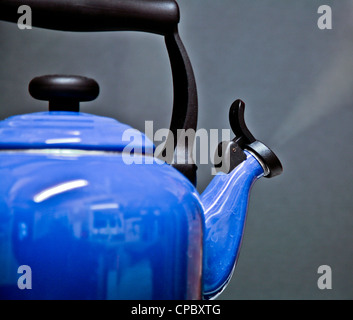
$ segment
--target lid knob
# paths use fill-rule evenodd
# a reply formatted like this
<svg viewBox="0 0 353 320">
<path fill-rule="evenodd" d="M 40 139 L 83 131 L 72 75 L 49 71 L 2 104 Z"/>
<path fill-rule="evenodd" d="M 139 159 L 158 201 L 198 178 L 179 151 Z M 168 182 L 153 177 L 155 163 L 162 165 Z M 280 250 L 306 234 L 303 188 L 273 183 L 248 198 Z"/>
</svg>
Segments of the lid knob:
<svg viewBox="0 0 353 320">
<path fill-rule="evenodd" d="M 49 101 L 49 111 L 66 111 L 79 112 L 79 103 L 85 101 L 91 101 L 97 98 L 99 94 L 99 84 L 93 79 L 80 76 L 66 75 L 47 75 L 33 78 L 29 84 L 29 92 L 34 99 Z"/>
</svg>

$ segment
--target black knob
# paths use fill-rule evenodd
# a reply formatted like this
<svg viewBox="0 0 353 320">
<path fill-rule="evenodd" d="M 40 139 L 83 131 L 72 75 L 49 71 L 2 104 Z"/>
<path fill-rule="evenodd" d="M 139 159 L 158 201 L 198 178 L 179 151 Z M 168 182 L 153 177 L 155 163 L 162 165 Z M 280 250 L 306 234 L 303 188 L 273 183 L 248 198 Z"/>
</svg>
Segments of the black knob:
<svg viewBox="0 0 353 320">
<path fill-rule="evenodd" d="M 63 75 L 46 75 L 44 76 L 36 77 L 29 83 L 29 91 L 32 97 L 36 99 L 49 101 L 49 111 L 66 111 L 79 112 L 79 103 L 85 101 L 91 101 L 97 98 L 99 94 L 99 85 L 95 80 L 81 76 Z"/>
</svg>

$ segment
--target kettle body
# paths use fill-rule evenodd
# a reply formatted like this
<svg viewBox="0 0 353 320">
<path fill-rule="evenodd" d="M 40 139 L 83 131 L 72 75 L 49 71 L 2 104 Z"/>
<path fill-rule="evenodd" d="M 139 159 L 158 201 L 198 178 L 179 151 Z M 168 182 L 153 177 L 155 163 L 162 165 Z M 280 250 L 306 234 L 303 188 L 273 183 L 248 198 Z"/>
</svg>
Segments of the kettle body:
<svg viewBox="0 0 353 320">
<path fill-rule="evenodd" d="M 80 113 L 58 111 L 37 113 L 12 117 L 0 123 L 0 132 L 3 139 L 0 148 L 0 228 L 1 242 L 0 261 L 2 272 L 0 283 L 0 298 L 44 299 L 200 299 L 203 237 L 203 209 L 197 192 L 193 184 L 173 167 L 147 153 L 153 147 L 150 141 L 135 131 L 135 145 L 144 142 L 140 149 L 146 154 L 126 153 L 119 144 L 120 130 L 127 132 L 130 128 L 112 119 Z M 32 273 L 32 290 L 18 290 L 18 266 L 30 266 Z M 100 126 L 104 128 L 102 137 L 94 130 Z M 75 146 L 70 144 L 76 138 Z"/>
<path fill-rule="evenodd" d="M 0 151 L 0 228 L 2 249 L 0 259 L 2 274 L 0 281 L 0 298 L 43 299 L 201 299 L 201 278 L 203 234 L 203 210 L 194 186 L 175 169 L 164 163 L 155 162 L 147 165 L 125 164 L 122 155 L 118 153 L 81 151 L 80 153 L 60 150 L 41 151 L 29 150 L 15 151 Z M 19 265 L 31 266 L 32 274 L 32 290 L 19 290 L 18 283 L 20 276 L 17 272 Z"/>
</svg>

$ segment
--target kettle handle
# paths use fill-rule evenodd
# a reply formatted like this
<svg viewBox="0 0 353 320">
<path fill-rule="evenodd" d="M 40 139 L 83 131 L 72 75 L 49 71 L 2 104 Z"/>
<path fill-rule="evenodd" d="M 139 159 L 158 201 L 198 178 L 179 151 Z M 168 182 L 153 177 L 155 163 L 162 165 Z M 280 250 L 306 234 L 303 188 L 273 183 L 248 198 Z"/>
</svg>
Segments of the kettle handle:
<svg viewBox="0 0 353 320">
<path fill-rule="evenodd" d="M 178 25 L 180 17 L 178 4 L 174 0 L 56 0 L 27 0 L 25 4 L 31 8 L 32 14 L 32 24 L 36 27 L 65 31 L 79 31 L 83 32 L 106 31 L 141 31 L 164 35 L 172 71 L 174 98 L 170 132 L 160 156 L 187 177 L 192 183 L 196 185 L 196 172 L 197 168 L 193 161 L 192 152 L 197 124 L 198 105 L 196 83 L 192 67 L 187 53 L 178 33 Z M 23 0 L 0 0 L 0 20 L 17 23 L 19 17 L 18 8 L 24 4 Z M 174 155 L 167 154 L 168 146 L 174 146 Z M 188 135 L 178 134 L 180 129 Z"/>
<path fill-rule="evenodd" d="M 124 30 L 137 31 L 142 31 L 160 34 L 165 34 L 170 32 L 179 23 L 179 11 L 177 3 L 173 0 L 64 0 L 29 0 L 25 1 L 17 0 L 1 0 L 0 15 L 1 20 L 13 22 L 17 22 L 19 17 L 18 12 L 18 8 L 24 4 L 30 7 L 33 13 L 33 26 L 44 28 L 65 31 L 120 31 Z"/>
</svg>

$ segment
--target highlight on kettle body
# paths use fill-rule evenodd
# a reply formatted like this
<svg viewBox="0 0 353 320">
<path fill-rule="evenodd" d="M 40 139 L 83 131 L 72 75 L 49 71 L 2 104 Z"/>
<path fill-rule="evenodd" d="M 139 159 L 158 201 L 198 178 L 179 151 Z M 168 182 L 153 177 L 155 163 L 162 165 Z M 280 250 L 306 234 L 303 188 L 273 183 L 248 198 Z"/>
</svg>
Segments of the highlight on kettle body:
<svg viewBox="0 0 353 320">
<path fill-rule="evenodd" d="M 179 8 L 175 0 L 40 0 L 29 0 L 25 2 L 31 9 L 33 27 L 75 32 L 136 31 L 155 33 L 164 37 L 170 61 L 173 78 L 174 101 L 172 117 L 165 144 L 159 148 L 144 134 L 117 120 L 80 112 L 80 103 L 93 100 L 99 95 L 99 86 L 95 80 L 81 76 L 67 75 L 47 75 L 34 78 L 29 85 L 29 92 L 35 99 L 49 101 L 49 111 L 13 116 L 0 122 L 0 209 L 1 261 L 0 299 L 168 299 L 172 300 L 211 299 L 220 294 L 229 281 L 237 261 L 244 229 L 251 186 L 261 177 L 271 178 L 282 173 L 281 163 L 272 150 L 255 138 L 247 127 L 244 119 L 245 103 L 237 99 L 229 110 L 229 123 L 235 138 L 226 138 L 215 150 L 214 166 L 217 173 L 203 193 L 199 194 L 196 188 L 196 165 L 193 153 L 197 128 L 197 95 L 195 79 L 191 64 L 178 32 Z M 17 23 L 20 0 L 2 0 L 0 4 L 0 20 Z M 19 286 L 18 271 L 20 266 L 27 266 L 27 272 L 35 275 L 35 282 L 28 291 L 23 283 Z M 145 160 L 127 162 L 126 155 Z"/>
</svg>

